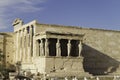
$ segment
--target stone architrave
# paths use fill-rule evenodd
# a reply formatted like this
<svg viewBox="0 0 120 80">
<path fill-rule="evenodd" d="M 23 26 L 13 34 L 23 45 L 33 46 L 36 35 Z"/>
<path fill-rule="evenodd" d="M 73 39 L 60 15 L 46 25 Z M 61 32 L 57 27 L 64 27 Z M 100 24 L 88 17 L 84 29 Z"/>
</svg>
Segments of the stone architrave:
<svg viewBox="0 0 120 80">
<path fill-rule="evenodd" d="M 45 44 L 45 56 L 49 56 L 49 44 L 48 39 L 46 39 Z"/>
<path fill-rule="evenodd" d="M 68 40 L 67 48 L 68 52 L 68 56 L 70 56 L 71 50 L 71 40 Z"/>
<path fill-rule="evenodd" d="M 40 56 L 44 56 L 44 47 L 43 40 L 41 38 L 40 49 Z"/>
<path fill-rule="evenodd" d="M 82 44 L 80 40 L 79 42 L 78 47 L 79 49 L 79 53 L 78 55 L 80 58 L 82 49 Z"/>
<path fill-rule="evenodd" d="M 61 48 L 60 41 L 61 40 L 57 39 L 56 48 L 56 55 L 57 57 L 61 56 Z"/>
</svg>

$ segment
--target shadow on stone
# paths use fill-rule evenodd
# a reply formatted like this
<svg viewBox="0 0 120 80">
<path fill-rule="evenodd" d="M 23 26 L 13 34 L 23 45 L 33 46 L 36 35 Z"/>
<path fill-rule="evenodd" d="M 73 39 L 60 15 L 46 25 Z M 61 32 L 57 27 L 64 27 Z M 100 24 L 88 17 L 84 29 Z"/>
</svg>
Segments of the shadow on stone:
<svg viewBox="0 0 120 80">
<path fill-rule="evenodd" d="M 116 71 L 120 64 L 120 62 L 112 58 L 97 50 L 85 44 L 83 44 L 83 49 L 81 54 L 84 58 L 83 62 L 83 66 L 85 71 L 88 72 L 93 75 L 107 75 Z"/>
</svg>

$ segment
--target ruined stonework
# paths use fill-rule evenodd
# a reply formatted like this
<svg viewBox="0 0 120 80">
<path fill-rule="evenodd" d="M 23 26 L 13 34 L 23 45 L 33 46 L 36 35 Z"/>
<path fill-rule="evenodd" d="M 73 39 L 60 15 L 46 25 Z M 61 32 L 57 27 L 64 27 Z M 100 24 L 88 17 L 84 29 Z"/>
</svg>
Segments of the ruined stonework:
<svg viewBox="0 0 120 80">
<path fill-rule="evenodd" d="M 0 54 L 5 56 L 3 58 L 5 59 L 2 60 L 5 65 L 7 66 L 7 64 L 13 64 L 14 62 L 14 58 L 13 60 L 15 52 L 14 51 L 14 33 L 10 33 L 6 32 L 7 33 L 0 33 Z"/>
<path fill-rule="evenodd" d="M 13 23 L 14 28 L 14 32 L 10 34 L 6 33 L 3 33 L 7 35 L 4 35 L 0 34 L 0 39 L 1 37 L 0 44 L 0 48 L 6 56 L 6 62 L 8 61 L 9 63 L 14 64 L 18 62 L 21 62 L 21 70 L 25 71 L 29 70 L 33 73 L 35 73 L 39 72 L 42 74 L 46 74 L 46 76 L 52 76 L 50 77 L 57 76 L 59 77 L 64 76 L 80 76 L 101 75 L 119 75 L 120 73 L 120 44 L 120 39 L 119 41 L 120 35 L 120 31 L 107 30 L 99 29 L 84 28 L 78 27 L 69 26 L 55 25 L 45 24 L 41 24 L 36 21 L 33 21 L 27 24 L 23 24 L 23 21 L 20 19 L 16 19 Z M 5 51 L 4 49 L 3 51 L 5 45 L 6 46 Z M 8 57 L 7 55 L 9 55 L 9 59 Z"/>
</svg>

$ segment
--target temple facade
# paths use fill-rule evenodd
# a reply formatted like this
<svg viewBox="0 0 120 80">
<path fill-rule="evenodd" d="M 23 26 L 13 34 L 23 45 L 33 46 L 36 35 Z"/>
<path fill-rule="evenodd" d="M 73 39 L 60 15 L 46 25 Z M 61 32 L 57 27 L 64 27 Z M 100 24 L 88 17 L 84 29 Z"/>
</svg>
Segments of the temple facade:
<svg viewBox="0 0 120 80">
<path fill-rule="evenodd" d="M 73 76 L 77 75 L 78 76 L 82 76 L 82 74 L 86 75 L 88 74 L 84 72 L 83 65 L 83 58 L 81 55 L 82 47 L 82 43 L 84 35 L 85 34 L 77 34 L 70 32 L 72 33 L 67 33 L 66 31 L 60 32 L 62 31 L 50 31 L 50 30 L 37 31 L 38 27 L 40 28 L 40 26 L 36 26 L 37 22 L 35 21 L 34 21 L 27 25 L 23 25 L 23 24 L 22 20 L 18 19 L 16 19 L 13 24 L 14 28 L 15 38 L 15 55 L 14 57 L 15 63 L 20 62 L 21 62 L 21 69 L 25 71 L 28 70 L 29 70 L 34 73 L 38 72 L 44 74 L 46 74 L 50 76 L 60 76 L 58 77 L 67 76 Z M 41 28 L 40 30 L 43 28 L 41 26 Z M 48 29 L 47 27 L 44 28 Z"/>
<path fill-rule="evenodd" d="M 55 25 L 47 24 L 41 24 L 39 23 L 35 20 L 29 23 L 25 24 L 23 22 L 21 19 L 16 19 L 12 24 L 14 28 L 14 32 L 8 33 L 0 33 L 0 53 L 5 55 L 4 63 L 7 65 L 8 64 L 14 64 L 14 65 L 19 62 L 21 63 L 21 71 L 29 71 L 33 73 L 38 73 L 44 74 L 47 76 L 53 77 L 58 76 L 58 77 L 73 76 L 81 76 L 102 75 L 120 75 L 120 44 L 119 36 L 120 38 L 120 31 L 108 30 L 99 29 L 85 28 L 70 26 Z"/>
</svg>

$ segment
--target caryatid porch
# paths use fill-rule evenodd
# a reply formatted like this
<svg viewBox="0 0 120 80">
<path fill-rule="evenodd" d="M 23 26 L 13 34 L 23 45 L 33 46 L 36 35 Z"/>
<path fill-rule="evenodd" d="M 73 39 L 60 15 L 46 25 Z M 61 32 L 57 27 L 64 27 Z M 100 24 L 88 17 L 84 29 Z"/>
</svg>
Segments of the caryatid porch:
<svg viewBox="0 0 120 80">
<path fill-rule="evenodd" d="M 42 32 L 38 34 L 36 34 L 35 40 L 34 40 L 36 44 L 35 49 L 36 52 L 34 52 L 33 57 L 34 57 L 36 61 L 33 61 L 40 65 L 39 67 L 38 65 L 38 72 L 43 73 L 49 74 L 49 76 L 57 76 L 61 77 L 66 76 L 73 76 L 73 74 L 77 76 L 80 76 L 85 74 L 86 75 L 85 71 L 84 73 L 83 64 L 83 57 L 81 57 L 82 45 L 83 36 L 85 35 L 81 34 L 77 34 L 65 33 L 55 32 L 45 31 L 47 32 Z"/>
<path fill-rule="evenodd" d="M 36 52 L 32 55 L 34 55 L 34 57 L 44 56 L 46 57 L 50 56 L 61 57 L 79 57 L 81 56 L 82 46 L 83 35 L 84 36 L 83 34 L 78 34 L 64 33 L 52 32 L 48 31 L 46 32 L 42 32 L 36 35 L 35 42 L 36 40 Z"/>
</svg>

